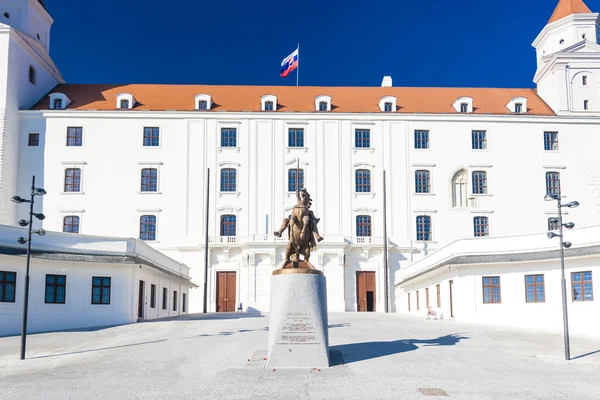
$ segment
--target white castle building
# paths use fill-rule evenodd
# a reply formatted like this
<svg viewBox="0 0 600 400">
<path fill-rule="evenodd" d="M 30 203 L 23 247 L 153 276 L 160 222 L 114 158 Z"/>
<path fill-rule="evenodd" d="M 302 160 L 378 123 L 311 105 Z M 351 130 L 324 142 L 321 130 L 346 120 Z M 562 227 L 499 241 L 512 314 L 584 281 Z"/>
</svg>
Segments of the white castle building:
<svg viewBox="0 0 600 400">
<path fill-rule="evenodd" d="M 560 0 L 551 18 L 534 42 L 538 69 L 532 72 L 536 89 L 426 88 L 393 87 L 391 77 L 385 77 L 380 87 L 337 87 L 66 84 L 48 51 L 53 20 L 40 0 L 0 0 L 0 223 L 14 225 L 25 211 L 10 201 L 12 195 L 29 193 L 32 174 L 48 193 L 42 200 L 43 227 L 51 231 L 136 238 L 189 267 L 192 281 L 200 287 L 189 292 L 189 311 L 203 310 L 204 256 L 206 195 L 210 168 L 208 311 L 268 310 L 270 273 L 281 265 L 287 237 L 280 239 L 273 235 L 295 203 L 296 173 L 311 195 L 321 234 L 325 237 L 310 261 L 327 276 L 329 311 L 383 311 L 385 302 L 383 172 L 387 174 L 387 221 L 390 310 L 407 313 L 417 291 L 436 287 L 438 277 L 421 277 L 441 260 L 429 258 L 456 240 L 467 239 L 468 247 L 494 253 L 495 238 L 538 233 L 557 228 L 557 204 L 543 200 L 547 193 L 561 193 L 565 203 L 576 199 L 582 206 L 567 210 L 566 218 L 581 227 L 600 224 L 600 19 L 580 0 Z M 501 308 L 517 291 L 501 285 L 504 270 L 487 265 L 480 267 L 488 281 L 462 285 L 451 314 L 461 315 L 460 304 L 488 302 L 490 292 L 505 291 L 494 312 L 512 312 L 520 307 Z M 600 280 L 597 252 L 595 264 L 573 272 L 587 292 L 570 300 L 598 310 L 593 300 L 593 276 Z M 498 243 L 499 255 L 537 241 L 515 241 L 508 248 Z M 461 278 L 442 275 L 444 303 L 453 301 L 446 281 Z M 523 282 L 513 284 L 524 290 L 530 266 L 519 269 Z M 559 299 L 560 286 L 547 287 L 545 296 Z M 546 252 L 556 270 L 556 253 Z M 526 307 L 525 297 L 511 300 Z M 414 304 L 409 312 L 425 309 Z M 557 240 L 546 244 L 558 248 Z"/>
</svg>

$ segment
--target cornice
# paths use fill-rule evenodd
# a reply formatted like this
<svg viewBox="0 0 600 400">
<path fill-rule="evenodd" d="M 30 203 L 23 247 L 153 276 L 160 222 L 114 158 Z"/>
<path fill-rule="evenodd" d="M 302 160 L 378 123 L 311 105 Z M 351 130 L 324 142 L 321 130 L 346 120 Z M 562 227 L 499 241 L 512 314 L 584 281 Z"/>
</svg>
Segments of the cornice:
<svg viewBox="0 0 600 400">
<path fill-rule="evenodd" d="M 596 27 L 600 28 L 600 22 L 598 18 L 600 14 L 596 13 L 588 13 L 584 14 L 573 14 L 559 20 L 546 25 L 534 40 L 532 43 L 532 47 L 539 47 L 537 46 L 546 39 L 546 37 L 551 30 L 559 29 L 574 22 L 577 24 L 581 22 L 582 23 L 587 20 L 591 20 L 594 19 Z"/>
</svg>

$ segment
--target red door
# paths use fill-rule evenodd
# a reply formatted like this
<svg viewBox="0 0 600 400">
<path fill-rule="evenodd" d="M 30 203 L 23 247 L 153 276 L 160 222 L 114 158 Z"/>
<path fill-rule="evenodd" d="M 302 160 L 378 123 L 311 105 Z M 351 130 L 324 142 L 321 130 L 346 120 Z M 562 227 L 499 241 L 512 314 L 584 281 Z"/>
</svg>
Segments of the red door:
<svg viewBox="0 0 600 400">
<path fill-rule="evenodd" d="M 357 272 L 356 284 L 357 288 L 357 311 L 362 312 L 376 312 L 376 287 L 375 272 Z"/>
<path fill-rule="evenodd" d="M 217 303 L 216 312 L 234 312 L 236 309 L 236 272 L 217 272 L 217 291 L 216 295 L 217 299 Z"/>
</svg>

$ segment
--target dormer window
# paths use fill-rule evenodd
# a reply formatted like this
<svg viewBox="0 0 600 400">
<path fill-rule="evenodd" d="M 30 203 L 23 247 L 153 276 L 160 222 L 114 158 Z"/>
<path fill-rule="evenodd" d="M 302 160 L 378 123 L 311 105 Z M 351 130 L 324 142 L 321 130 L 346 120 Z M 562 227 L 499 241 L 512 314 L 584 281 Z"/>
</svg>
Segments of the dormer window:
<svg viewBox="0 0 600 400">
<path fill-rule="evenodd" d="M 319 102 L 319 111 L 328 111 L 328 107 L 327 102 Z"/>
<path fill-rule="evenodd" d="M 202 100 L 198 101 L 198 110 L 207 110 L 207 101 L 205 100 Z"/>
<path fill-rule="evenodd" d="M 472 113 L 473 111 L 473 99 L 470 97 L 460 97 L 454 102 L 453 107 L 454 108 L 456 112 L 463 113 Z"/>
<path fill-rule="evenodd" d="M 387 103 L 384 104 L 384 111 L 387 112 L 391 112 L 392 110 L 392 103 L 387 102 Z"/>
<path fill-rule="evenodd" d="M 267 111 L 273 111 L 273 102 L 269 101 L 265 102 L 265 105 L 264 110 Z"/>
<path fill-rule="evenodd" d="M 468 113 L 468 103 L 461 103 L 460 106 L 460 112 L 463 113 Z"/>
<path fill-rule="evenodd" d="M 29 82 L 34 85 L 36 84 L 36 71 L 34 67 L 30 65 L 29 68 Z"/>
<path fill-rule="evenodd" d="M 212 106 L 212 98 L 210 95 L 206 94 L 199 94 L 195 96 L 195 109 L 198 110 L 211 110 Z"/>
<path fill-rule="evenodd" d="M 521 114 L 522 113 L 526 113 L 527 111 L 527 98 L 523 97 L 515 97 L 510 100 L 506 106 L 511 113 Z"/>
<path fill-rule="evenodd" d="M 315 109 L 322 112 L 331 111 L 331 97 L 326 95 L 320 95 L 315 97 Z"/>
<path fill-rule="evenodd" d="M 273 95 L 267 95 L 269 94 L 261 96 L 261 110 L 266 111 L 273 111 L 277 110 L 277 97 Z"/>
<path fill-rule="evenodd" d="M 55 99 L 54 102 L 53 107 L 51 108 L 56 109 L 63 109 L 63 104 L 62 99 Z"/>
<path fill-rule="evenodd" d="M 117 102 L 116 107 L 118 109 L 132 109 L 133 107 L 136 103 L 136 101 L 133 95 L 129 93 L 119 93 L 116 97 Z"/>
<path fill-rule="evenodd" d="M 515 113 L 522 113 L 522 105 L 523 107 L 522 103 L 515 103 Z"/>
<path fill-rule="evenodd" d="M 379 107 L 380 111 L 385 112 L 395 112 L 396 110 L 396 104 L 397 100 L 396 97 L 390 96 L 385 96 L 380 99 L 379 103 Z"/>
<path fill-rule="evenodd" d="M 65 95 L 62 93 L 53 93 L 49 95 L 50 99 L 50 109 L 55 109 L 59 110 L 62 109 L 66 109 L 71 102 L 69 98 Z"/>
<path fill-rule="evenodd" d="M 129 109 L 129 100 L 121 100 L 120 105 L 120 109 Z"/>
</svg>

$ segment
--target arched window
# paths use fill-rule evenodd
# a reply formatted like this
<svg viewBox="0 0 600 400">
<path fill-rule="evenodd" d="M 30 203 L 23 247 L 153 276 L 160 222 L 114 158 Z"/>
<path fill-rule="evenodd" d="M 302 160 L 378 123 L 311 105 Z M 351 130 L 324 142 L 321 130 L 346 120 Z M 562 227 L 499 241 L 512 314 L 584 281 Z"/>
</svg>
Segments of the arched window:
<svg viewBox="0 0 600 400">
<path fill-rule="evenodd" d="M 357 231 L 356 236 L 359 237 L 370 237 L 372 232 L 371 225 L 371 216 L 367 215 L 358 215 L 356 218 L 356 227 Z"/>
<path fill-rule="evenodd" d="M 356 180 L 356 193 L 371 193 L 371 171 L 364 169 L 358 169 L 355 174 Z"/>
<path fill-rule="evenodd" d="M 223 215 L 222 217 L 221 215 L 220 232 L 220 236 L 236 236 L 236 216 L 234 215 Z"/>
<path fill-rule="evenodd" d="M 142 240 L 151 241 L 156 240 L 156 216 L 152 215 L 143 215 L 140 219 L 140 239 Z"/>
<path fill-rule="evenodd" d="M 143 168 L 141 175 L 141 192 L 157 192 L 157 168 Z"/>
<path fill-rule="evenodd" d="M 546 175 L 546 194 L 549 194 L 560 195 L 560 174 L 557 172 L 547 172 Z"/>
<path fill-rule="evenodd" d="M 480 216 L 476 217 L 474 217 L 474 236 L 477 237 L 484 237 L 489 236 L 489 222 L 488 217 Z"/>
<path fill-rule="evenodd" d="M 236 170 L 231 168 L 226 168 L 221 170 L 221 192 L 236 192 Z"/>
<path fill-rule="evenodd" d="M 452 206 L 456 208 L 464 208 L 468 206 L 467 199 L 467 185 L 468 175 L 465 170 L 461 170 L 456 173 L 453 178 L 452 186 L 453 196 L 453 202 Z"/>
<path fill-rule="evenodd" d="M 294 192 L 297 190 L 302 190 L 304 187 L 304 173 L 303 169 L 292 169 L 288 170 L 288 191 L 290 192 Z M 297 189 L 296 182 L 298 179 L 298 187 Z"/>
<path fill-rule="evenodd" d="M 69 168 L 65 170 L 65 179 L 64 192 L 81 192 L 81 168 Z"/>
<path fill-rule="evenodd" d="M 198 103 L 198 110 L 207 110 L 207 101 L 205 100 L 199 100 Z"/>
<path fill-rule="evenodd" d="M 267 111 L 273 111 L 274 107 L 274 105 L 272 101 L 266 101 L 264 104 L 264 110 Z"/>
<path fill-rule="evenodd" d="M 431 216 L 417 216 L 416 220 L 417 228 L 417 241 L 431 241 L 432 235 Z"/>
<path fill-rule="evenodd" d="M 36 71 L 34 67 L 30 65 L 29 68 L 29 79 L 30 83 L 34 84 L 35 86 L 36 82 Z"/>
<path fill-rule="evenodd" d="M 487 177 L 487 173 L 484 171 L 472 171 L 472 188 L 473 194 L 487 194 L 488 192 Z"/>
<path fill-rule="evenodd" d="M 417 193 L 430 193 L 430 171 L 426 170 L 416 170 L 415 173 L 415 186 L 416 184 L 415 191 Z"/>
<path fill-rule="evenodd" d="M 63 225 L 63 232 L 70 233 L 79 233 L 80 217 L 78 216 L 67 216 L 64 218 Z"/>
</svg>

